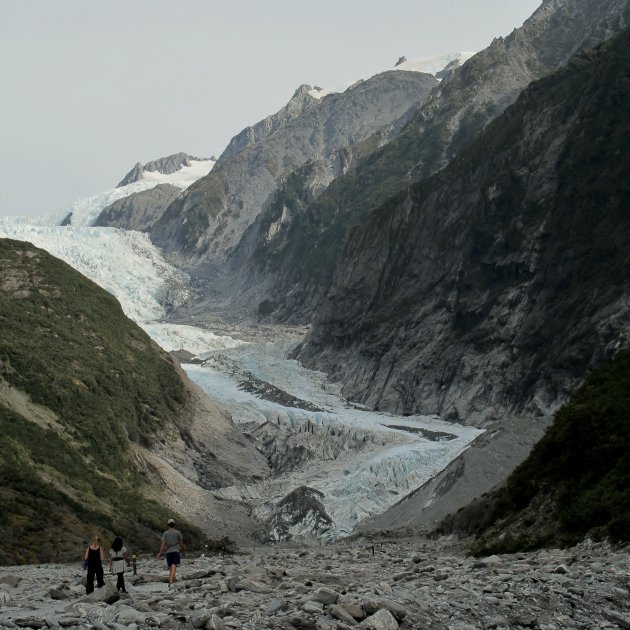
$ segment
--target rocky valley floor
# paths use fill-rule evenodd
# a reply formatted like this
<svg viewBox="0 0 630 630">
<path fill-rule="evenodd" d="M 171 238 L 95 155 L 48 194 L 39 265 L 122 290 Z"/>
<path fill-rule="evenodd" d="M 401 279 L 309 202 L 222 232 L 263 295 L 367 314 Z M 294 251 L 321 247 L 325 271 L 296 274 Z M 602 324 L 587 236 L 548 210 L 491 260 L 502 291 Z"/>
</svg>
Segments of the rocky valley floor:
<svg viewBox="0 0 630 630">
<path fill-rule="evenodd" d="M 358 540 L 317 547 L 242 549 L 232 556 L 184 557 L 179 572 L 179 581 L 170 589 L 163 563 L 149 557 L 140 557 L 137 576 L 126 572 L 128 594 L 117 594 L 113 576 L 106 576 L 106 586 L 85 597 L 83 584 L 84 576 L 79 564 L 6 567 L 0 569 L 0 627 L 163 628 L 340 630 L 356 626 L 375 630 L 395 628 L 447 630 L 529 628 L 546 630 L 630 628 L 630 548 L 613 549 L 606 544 L 586 542 L 568 550 L 549 550 L 477 559 L 467 556 L 461 542 L 407 538 L 378 541 Z"/>
</svg>

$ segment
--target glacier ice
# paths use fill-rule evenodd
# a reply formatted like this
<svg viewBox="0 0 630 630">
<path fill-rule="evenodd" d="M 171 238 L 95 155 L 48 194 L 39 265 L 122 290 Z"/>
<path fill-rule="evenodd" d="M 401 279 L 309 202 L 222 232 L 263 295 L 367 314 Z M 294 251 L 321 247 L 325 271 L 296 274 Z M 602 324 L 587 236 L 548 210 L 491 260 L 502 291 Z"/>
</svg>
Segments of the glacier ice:
<svg viewBox="0 0 630 630">
<path fill-rule="evenodd" d="M 247 343 L 226 335 L 217 335 L 206 329 L 166 322 L 168 303 L 187 300 L 189 278 L 164 260 L 160 252 L 144 233 L 76 225 L 62 227 L 46 221 L 3 220 L 0 224 L 0 236 L 28 241 L 62 259 L 117 297 L 125 313 L 145 329 L 154 340 L 168 351 L 184 349 L 197 356 L 196 363 L 182 366 L 187 372 L 237 423 L 262 425 L 267 422 L 281 425 L 291 431 L 313 433 L 308 438 L 313 457 L 298 469 L 276 475 L 249 487 L 223 488 L 216 493 L 227 498 L 245 499 L 251 502 L 257 515 L 263 518 L 270 514 L 275 504 L 299 486 L 307 486 L 323 493 L 323 505 L 335 523 L 324 535 L 331 539 L 348 534 L 360 520 L 383 511 L 436 474 L 463 451 L 480 432 L 477 428 L 444 423 L 436 417 L 398 417 L 356 407 L 343 400 L 336 385 L 328 382 L 324 374 L 308 370 L 295 361 L 286 359 L 288 351 L 298 339 L 279 335 Z M 265 399 L 246 384 L 253 379 L 287 393 L 290 404 Z M 433 441 L 414 431 L 419 428 L 451 434 L 454 439 Z M 291 528 L 294 534 L 308 533 L 309 523 Z"/>
</svg>

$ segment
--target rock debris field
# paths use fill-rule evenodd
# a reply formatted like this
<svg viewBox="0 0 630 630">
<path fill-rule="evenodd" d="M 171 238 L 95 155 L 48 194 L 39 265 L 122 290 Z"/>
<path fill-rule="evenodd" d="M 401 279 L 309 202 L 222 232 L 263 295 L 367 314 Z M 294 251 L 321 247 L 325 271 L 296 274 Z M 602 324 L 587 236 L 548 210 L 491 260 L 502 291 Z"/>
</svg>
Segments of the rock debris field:
<svg viewBox="0 0 630 630">
<path fill-rule="evenodd" d="M 127 594 L 116 592 L 114 576 L 106 575 L 106 585 L 87 597 L 82 583 L 85 575 L 79 564 L 3 567 L 0 571 L 0 626 L 4 628 L 207 628 L 334 630 L 356 627 L 377 630 L 406 629 L 466 630 L 480 628 L 597 629 L 630 628 L 630 550 L 588 541 L 567 550 L 548 550 L 476 559 L 467 555 L 461 542 L 408 538 L 377 541 L 356 540 L 320 547 L 242 549 L 232 556 L 183 557 L 177 582 L 171 589 L 166 582 L 166 566 L 152 558 L 140 558 L 137 575 L 126 572 Z"/>
</svg>

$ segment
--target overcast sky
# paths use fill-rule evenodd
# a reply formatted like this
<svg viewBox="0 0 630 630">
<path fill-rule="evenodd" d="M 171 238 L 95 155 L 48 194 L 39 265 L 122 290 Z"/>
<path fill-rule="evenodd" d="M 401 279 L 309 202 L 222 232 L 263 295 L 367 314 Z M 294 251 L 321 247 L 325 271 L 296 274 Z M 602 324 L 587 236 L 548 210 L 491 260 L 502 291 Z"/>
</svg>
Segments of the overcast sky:
<svg viewBox="0 0 630 630">
<path fill-rule="evenodd" d="M 511 33 L 540 5 L 540 0 L 71 0 L 0 0 L 0 215 L 44 214 L 68 208 L 73 201 L 112 188 L 137 161 L 145 162 L 180 151 L 203 157 L 218 156 L 235 133 L 283 107 L 299 84 L 334 86 L 390 68 L 401 55 L 409 59 L 455 51 L 477 51 L 487 47 L 494 37 Z"/>
</svg>

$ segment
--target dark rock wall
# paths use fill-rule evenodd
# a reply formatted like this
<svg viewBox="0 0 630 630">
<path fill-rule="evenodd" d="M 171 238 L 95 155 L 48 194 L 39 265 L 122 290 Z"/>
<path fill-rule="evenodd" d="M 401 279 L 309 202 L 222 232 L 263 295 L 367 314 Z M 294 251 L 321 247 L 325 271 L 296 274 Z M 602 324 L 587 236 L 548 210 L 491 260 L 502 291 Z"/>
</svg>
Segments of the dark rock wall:
<svg viewBox="0 0 630 630">
<path fill-rule="evenodd" d="M 371 215 L 369 222 L 351 235 L 326 300 L 319 308 L 314 327 L 298 357 L 309 366 L 325 369 L 344 382 L 344 394 L 380 409 L 406 413 L 435 413 L 476 422 L 508 412 L 548 413 L 560 403 L 589 366 L 629 341 L 630 321 L 627 300 L 630 271 L 630 164 L 623 158 L 630 139 L 629 33 L 616 42 L 575 58 L 566 69 L 534 85 L 443 172 L 386 203 Z"/>
</svg>

